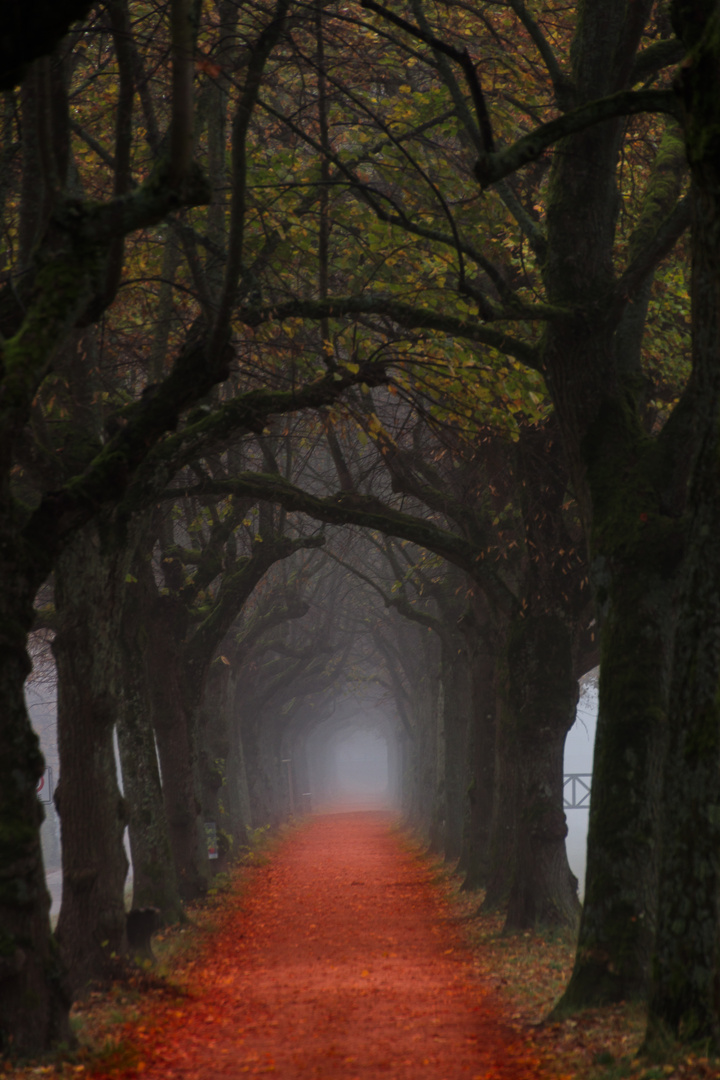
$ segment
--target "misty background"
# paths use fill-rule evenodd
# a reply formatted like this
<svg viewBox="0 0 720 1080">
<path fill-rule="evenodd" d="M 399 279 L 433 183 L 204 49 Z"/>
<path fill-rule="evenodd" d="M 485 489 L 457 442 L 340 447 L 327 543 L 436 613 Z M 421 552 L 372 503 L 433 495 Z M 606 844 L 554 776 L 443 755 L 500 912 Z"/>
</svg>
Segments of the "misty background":
<svg viewBox="0 0 720 1080">
<path fill-rule="evenodd" d="M 369 809 L 392 810 L 399 805 L 401 779 L 394 749 L 395 744 L 389 719 L 371 705 L 366 714 L 359 713 L 339 723 L 331 719 L 317 725 L 307 737 L 308 791 L 294 792 L 297 813 Z M 52 897 L 52 915 L 58 914 L 61 895 L 61 859 L 59 819 L 51 799 L 59 775 L 56 736 L 56 699 L 54 684 L 47 677 L 36 681 L 29 680 L 26 687 L 27 704 L 33 725 L 39 737 L 47 768 L 45 783 L 39 793 L 46 815 L 42 828 L 42 841 L 48 884 Z M 576 720 L 566 739 L 564 770 L 566 774 L 592 774 L 593 755 L 597 707 L 597 672 L 596 668 L 581 680 Z M 568 828 L 567 849 L 570 866 L 578 879 L 580 897 L 584 894 L 588 808 L 566 810 Z"/>
</svg>

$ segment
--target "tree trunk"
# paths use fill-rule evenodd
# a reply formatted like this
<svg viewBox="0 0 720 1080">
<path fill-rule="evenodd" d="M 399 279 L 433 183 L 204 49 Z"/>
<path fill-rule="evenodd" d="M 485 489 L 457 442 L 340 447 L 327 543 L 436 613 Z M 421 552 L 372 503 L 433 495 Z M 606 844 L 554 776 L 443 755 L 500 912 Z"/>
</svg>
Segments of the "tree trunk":
<svg viewBox="0 0 720 1080">
<path fill-rule="evenodd" d="M 163 671 L 163 686 L 155 692 L 153 712 L 158 753 L 160 761 L 163 793 L 171 846 L 180 896 L 185 902 L 195 899 L 207 892 L 206 851 L 204 837 L 204 823 L 201 818 L 201 804 L 198 796 L 197 757 L 195 732 L 183 700 L 179 677 L 174 660 L 166 655 L 167 665 L 159 664 L 159 670 Z M 156 653 L 156 659 L 161 661 L 161 656 Z"/>
<path fill-rule="evenodd" d="M 468 808 L 461 865 L 465 873 L 462 890 L 474 890 L 487 885 L 490 854 L 495 782 L 496 726 L 495 659 L 487 645 L 479 637 L 472 653 L 472 692 L 473 714 L 469 739 L 471 770 L 468 798 Z"/>
<path fill-rule="evenodd" d="M 198 735 L 200 748 L 200 786 L 204 820 L 214 822 L 216 827 L 218 840 L 218 857 L 209 868 L 210 873 L 216 873 L 226 868 L 232 856 L 236 833 L 244 831 L 242 822 L 233 817 L 231 806 L 237 810 L 237 801 L 229 798 L 231 781 L 229 775 L 231 740 L 229 726 L 228 699 L 230 688 L 230 668 L 218 657 L 211 666 L 205 685 L 199 713 Z"/>
<path fill-rule="evenodd" d="M 73 988 L 82 991 L 91 980 L 107 978 L 112 972 L 113 958 L 126 952 L 124 888 L 128 864 L 123 844 L 126 810 L 118 787 L 113 735 L 117 713 L 117 645 L 127 554 L 103 549 L 98 528 L 89 525 L 77 533 L 58 560 L 55 575 L 55 603 L 60 627 L 53 644 L 58 676 L 58 743 L 60 778 L 55 798 L 61 820 L 63 865 L 63 895 L 56 933 Z"/>
<path fill-rule="evenodd" d="M 232 694 L 228 699 L 228 718 L 229 748 L 227 766 L 228 809 L 232 823 L 234 842 L 237 847 L 246 847 L 248 843 L 248 831 L 251 826 L 251 813 L 246 761 L 239 711 L 239 681 L 231 668 L 231 680 Z"/>
<path fill-rule="evenodd" d="M 577 927 L 580 909 L 577 893 L 577 881 L 568 864 L 565 842 L 567 826 L 563 805 L 564 738 L 574 722 L 578 691 L 575 675 L 573 632 L 559 616 L 530 614 L 517 619 L 508 644 L 508 684 L 505 691 L 514 727 L 513 750 L 517 762 L 519 806 L 516 855 L 505 928 L 509 930 L 533 929 L 538 926 Z"/>
<path fill-rule="evenodd" d="M 590 1005 L 643 998 L 646 994 L 656 917 L 658 828 L 663 762 L 666 747 L 668 695 L 675 622 L 673 574 L 662 572 L 649 545 L 638 542 L 635 550 L 636 562 L 626 561 L 625 574 L 616 573 L 607 597 L 607 612 L 602 634 L 598 713 L 593 770 L 593 786 L 589 817 L 585 892 L 575 964 L 568 986 L 557 1007 L 558 1013 Z"/>
<path fill-rule="evenodd" d="M 275 823 L 275 810 L 273 794 L 274 779 L 272 767 L 268 769 L 265 748 L 262 744 L 261 718 L 254 717 L 242 728 L 242 743 L 245 754 L 246 772 L 249 792 L 252 826 L 255 830 Z"/>
<path fill-rule="evenodd" d="M 514 876 L 517 856 L 519 783 L 512 715 L 501 695 L 497 696 L 497 722 L 495 748 L 493 804 L 490 831 L 486 892 L 482 906 L 482 911 L 505 911 Z M 498 682 L 502 680 L 501 667 L 499 667 Z"/>
<path fill-rule="evenodd" d="M 430 838 L 435 820 L 438 801 L 438 786 L 441 780 L 438 770 L 437 748 L 438 744 L 440 682 L 437 671 L 428 668 L 411 689 L 411 711 L 414 723 L 415 735 L 411 749 L 413 757 L 413 801 L 411 809 L 411 823 L 426 839 Z"/>
<path fill-rule="evenodd" d="M 720 566 L 720 498 L 718 494 L 718 467 L 720 460 L 717 417 L 702 452 L 700 474 L 693 495 L 699 510 L 692 523 L 692 534 L 699 539 L 693 550 L 693 568 L 676 637 L 673 684 L 670 702 L 670 731 L 662 797 L 658 926 L 655 941 L 646 1043 L 646 1050 L 663 1052 L 673 1042 L 700 1043 L 714 1054 L 720 1050 L 720 864 L 720 705 L 717 694 L 720 681 L 720 593 L 716 582 L 708 578 L 708 568 Z M 716 218 L 705 226 L 715 225 L 715 243 L 720 243 Z M 716 257 L 716 283 L 720 281 L 720 267 Z M 714 298 L 716 321 L 718 292 L 716 286 Z"/>
<path fill-rule="evenodd" d="M 699 380 L 702 440 L 690 489 L 688 583 L 680 607 L 669 715 L 669 741 L 662 800 L 659 908 L 646 1041 L 648 1049 L 664 1048 L 669 1040 L 701 1044 L 713 1054 L 720 1052 L 720 773 L 720 593 L 716 574 L 720 565 L 720 499 L 718 493 L 720 454 L 720 173 L 717 133 L 720 120 L 720 12 L 716 3 L 694 10 L 677 5 L 674 13 L 680 30 L 695 47 L 682 74 L 687 154 L 693 173 L 694 214 L 692 247 L 693 373 Z M 697 41 L 704 26 L 697 13 L 707 16 L 704 35 Z"/>
<path fill-rule="evenodd" d="M 428 732 L 429 738 L 429 747 L 426 751 L 427 755 L 427 774 L 431 787 L 427 790 L 432 791 L 432 802 L 430 810 L 428 837 L 430 853 L 442 855 L 445 849 L 446 821 L 447 804 L 445 783 L 446 761 L 445 710 L 444 687 L 440 679 L 436 713 L 432 727 Z"/>
<path fill-rule="evenodd" d="M 554 153 L 546 216 L 548 249 L 543 272 L 548 300 L 573 312 L 548 326 L 542 360 L 562 437 L 566 463 L 588 541 L 590 571 L 601 637 L 601 668 L 593 782 L 588 835 L 586 887 L 573 974 L 556 1012 L 642 997 L 646 991 L 655 917 L 659 795 L 665 739 L 674 618 L 673 594 L 682 561 L 679 520 L 685 499 L 681 455 L 673 454 L 667 435 L 675 417 L 656 440 L 645 436 L 639 406 L 644 380 L 639 349 L 618 353 L 619 310 L 601 303 L 616 287 L 614 259 L 619 198 L 617 164 L 625 120 L 614 119 L 562 140 Z M 604 0 L 583 5 L 572 48 L 576 106 L 626 87 L 638 41 L 630 31 L 625 0 Z M 649 5 L 637 10 L 644 20 Z"/>
<path fill-rule="evenodd" d="M 177 884 L 159 770 L 154 731 L 147 712 L 147 706 L 126 684 L 127 699 L 121 703 L 118 726 L 118 740 L 123 777 L 124 795 L 127 807 L 129 837 L 133 871 L 133 908 L 153 906 L 159 910 L 161 923 L 173 923 L 183 918 L 182 903 Z"/>
<path fill-rule="evenodd" d="M 444 803 L 445 817 L 443 839 L 443 848 L 445 859 L 453 862 L 459 859 L 462 849 L 469 777 L 468 760 L 468 741 L 470 714 L 472 706 L 472 682 L 465 638 L 458 632 L 447 632 L 442 642 L 443 725 L 444 739 Z"/>
<path fill-rule="evenodd" d="M 30 724 L 23 695 L 23 683 L 31 668 L 25 645 L 33 619 L 33 584 L 18 566 L 9 562 L 4 553 L 11 549 L 4 536 L 0 545 L 0 578 L 5 583 L 0 598 L 0 699 L 4 705 L 0 734 L 0 865 L 3 871 L 0 886 L 0 1054 L 33 1055 L 71 1038 L 68 1016 L 70 1000 L 58 951 L 51 934 L 49 918 L 50 898 L 46 887 L 40 839 L 43 810 L 35 791 L 45 768 L 37 737 Z"/>
<path fill-rule="evenodd" d="M 119 703 L 118 736 L 133 869 L 133 907 L 157 907 L 162 922 L 171 923 L 181 919 L 183 915 L 170 842 L 152 718 L 152 703 L 149 683 L 152 678 L 153 658 L 146 611 L 142 605 L 140 589 L 133 585 L 126 592 L 120 640 L 122 692 Z"/>
</svg>

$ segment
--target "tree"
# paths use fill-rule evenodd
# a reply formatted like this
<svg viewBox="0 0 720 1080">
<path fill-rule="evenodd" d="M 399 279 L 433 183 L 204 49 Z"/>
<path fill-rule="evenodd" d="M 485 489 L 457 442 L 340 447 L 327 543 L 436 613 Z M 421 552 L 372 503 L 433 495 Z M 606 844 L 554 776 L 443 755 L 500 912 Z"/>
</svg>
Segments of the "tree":
<svg viewBox="0 0 720 1080">
<path fill-rule="evenodd" d="M 692 473 L 688 499 L 689 564 L 676 635 L 669 709 L 669 742 L 665 762 L 662 812 L 659 907 L 646 1042 L 650 1052 L 665 1051 L 668 1041 L 702 1042 L 716 1050 L 720 1044 L 720 1007 L 717 994 L 718 962 L 718 823 L 717 818 L 719 723 L 717 699 L 720 674 L 718 595 L 709 575 L 718 565 L 718 501 L 717 497 L 719 377 L 718 294 L 720 267 L 718 260 L 720 181 L 717 135 L 718 109 L 718 63 L 720 59 L 720 9 L 710 3 L 693 10 L 679 3 L 672 6 L 675 24 L 690 53 L 678 87 L 685 107 L 684 131 L 694 186 L 693 249 L 693 372 L 702 396 L 702 435 Z"/>
<path fill-rule="evenodd" d="M 53 380 L 67 380 L 70 396 L 85 386 L 86 364 L 71 365 L 64 344 L 77 342 L 76 332 L 111 311 L 120 286 L 128 233 L 155 228 L 167 215 L 208 201 L 212 192 L 194 162 L 192 93 L 196 28 L 190 2 L 175 0 L 171 33 L 162 12 L 157 11 L 157 44 L 169 49 L 159 67 L 168 84 L 159 108 L 149 101 L 141 54 L 133 45 L 127 5 L 121 1 L 108 7 L 103 59 L 117 75 L 117 96 L 112 107 L 114 154 L 80 124 L 79 141 L 91 148 L 103 167 L 82 173 L 69 149 L 68 79 L 83 80 L 85 56 L 62 47 L 59 68 L 50 80 L 45 59 L 29 73 L 22 94 L 28 137 L 23 170 L 12 176 L 11 199 L 5 189 L 6 236 L 20 236 L 17 261 L 0 294 L 3 366 L 0 402 L 2 592 L 0 610 L 5 643 L 0 650 L 0 681 L 5 709 L 0 748 L 0 810 L 6 826 L 0 852 L 7 885 L 2 894 L 2 981 L 0 985 L 0 1040 L 18 1051 L 45 1047 L 67 1036 L 67 1005 L 49 928 L 39 840 L 39 809 L 34 790 L 43 764 L 25 712 L 21 686 L 29 667 L 26 642 L 34 618 L 33 598 L 76 532 L 104 513 L 103 534 L 118 540 L 131 514 L 152 504 L 163 484 L 163 468 L 173 474 L 185 461 L 168 464 L 173 453 L 203 431 L 201 418 L 172 437 L 183 415 L 228 375 L 233 305 L 241 292 L 245 165 L 243 150 L 265 65 L 282 33 L 286 8 L 283 2 L 246 30 L 250 57 L 238 95 L 236 171 L 238 182 L 228 256 L 220 276 L 218 300 L 189 313 L 187 332 L 171 340 L 171 361 L 150 387 L 132 371 L 110 406 L 100 391 L 90 426 L 53 425 Z M 313 386 L 307 403 L 326 404 L 352 382 L 380 374 L 377 364 L 372 371 L 336 372 L 317 382 L 318 367 L 305 367 L 302 380 L 242 392 L 216 418 L 215 432 L 262 429 L 266 416 L 301 406 L 302 388 Z M 34 455 L 57 460 L 61 451 L 68 468 L 60 475 L 27 471 Z M 136 90 L 146 112 L 145 125 L 132 123 Z M 24 1009 L 25 992 L 37 994 L 38 1008 Z M 138 146 L 146 130 L 153 157 Z M 59 447 L 46 434 L 66 436 Z M 17 160 L 12 151 L 5 158 L 5 166 Z M 154 468 L 154 489 L 145 482 Z"/>
<path fill-rule="evenodd" d="M 157 402 L 141 406 L 127 428 L 97 455 L 93 465 L 58 491 L 47 492 L 32 506 L 22 505 L 11 484 L 17 453 L 36 393 L 50 370 L 58 347 L 100 296 L 99 313 L 113 299 L 105 291 L 106 252 L 117 249 L 126 233 L 158 222 L 174 206 L 196 204 L 207 198 L 207 186 L 191 160 L 191 114 L 178 107 L 172 116 L 172 154 L 132 193 L 122 187 L 110 201 L 56 200 L 38 229 L 39 240 L 20 286 L 6 284 L 2 294 L 2 385 L 0 389 L 0 476 L 2 569 L 0 675 L 4 714 L 0 750 L 0 814 L 4 823 L 0 857 L 4 870 L 0 996 L 0 1046 L 22 1052 L 42 1048 L 68 1037 L 67 1000 L 48 922 L 49 899 L 45 888 L 39 837 L 41 811 L 34 792 L 44 765 L 25 710 L 22 688 L 28 670 L 27 635 L 33 623 L 33 597 L 51 569 L 63 542 L 92 516 L 96 507 L 122 490 L 125 475 L 134 469 L 152 444 L 176 419 L 179 409 L 219 378 L 222 367 L 189 362 L 197 377 L 190 390 L 180 363 Z M 186 91 L 183 107 L 190 101 L 191 69 L 183 37 L 175 36 L 175 86 Z M 187 6 L 179 0 L 172 6 L 179 16 L 187 15 Z M 35 1004 L 27 1009 L 28 995 Z"/>
<path fill-rule="evenodd" d="M 316 317 L 382 313 L 397 325 L 478 342 L 543 375 L 557 416 L 566 463 L 589 546 L 589 566 L 601 624 L 602 675 L 586 893 L 575 972 L 563 1002 L 565 1007 L 643 995 L 647 985 L 657 879 L 655 830 L 674 631 L 674 593 L 682 578 L 686 481 L 705 413 L 693 378 L 662 430 L 648 430 L 641 338 L 654 271 L 689 222 L 689 201 L 682 196 L 683 150 L 672 121 L 665 129 L 655 115 L 643 123 L 658 151 L 633 206 L 636 212 L 619 226 L 620 165 L 630 114 L 681 115 L 680 95 L 663 85 L 664 69 L 682 56 L 683 47 L 654 16 L 650 2 L 630 10 L 624 2 L 586 4 L 555 39 L 570 59 L 563 63 L 541 24 L 520 2 L 497 14 L 500 28 L 533 43 L 547 77 L 540 97 L 525 107 L 533 129 L 516 137 L 525 122 L 497 102 L 497 126 L 512 143 L 503 150 L 494 149 L 493 108 L 467 55 L 447 41 L 457 26 L 436 29 L 418 4 L 408 20 L 368 0 L 364 8 L 377 14 L 369 26 L 394 48 L 426 63 L 427 79 L 413 72 L 411 82 L 424 92 L 432 82 L 437 123 L 452 109 L 462 129 L 452 145 L 465 166 L 449 177 L 422 169 L 420 132 L 429 116 L 389 117 L 399 98 L 392 92 L 364 113 L 383 131 L 382 156 L 375 154 L 366 172 L 336 144 L 330 159 L 347 184 L 386 227 L 400 252 L 414 254 L 421 243 L 455 267 L 457 306 L 441 305 L 437 285 L 425 291 L 421 301 L 399 294 L 381 273 L 363 295 L 282 303 L 274 314 Z M 483 219 L 467 210 L 473 190 L 471 171 L 485 189 L 495 185 L 499 212 L 515 221 L 505 232 L 490 229 L 482 247 L 474 241 Z M 523 185 L 506 179 L 558 143 L 549 168 L 537 168 Z M 509 236 L 517 243 L 519 270 L 509 277 L 501 241 Z M 462 23 L 463 39 L 480 30 Z M 448 192 L 461 209 L 450 214 Z M 660 37 L 643 49 L 645 33 Z M 534 336 L 532 325 L 543 325 L 543 336 Z M 501 64 L 502 50 L 494 50 L 493 63 Z M 655 88 L 633 90 L 640 81 Z"/>
<path fill-rule="evenodd" d="M 492 905 L 503 907 L 511 895 L 507 926 L 526 927 L 541 923 L 572 925 L 577 917 L 576 882 L 569 869 L 564 844 L 566 828 L 562 803 L 564 738 L 574 719 L 577 696 L 577 659 L 587 614 L 586 570 L 572 528 L 564 518 L 567 479 L 557 458 L 557 440 L 550 429 L 526 430 L 518 442 L 517 477 L 528 484 L 524 523 L 513 533 L 510 523 L 513 511 L 505 509 L 506 492 L 497 491 L 495 503 L 485 497 L 485 483 L 509 486 L 510 464 L 517 451 L 497 452 L 509 475 L 501 480 L 498 472 L 486 475 L 482 451 L 474 458 L 472 449 L 456 445 L 454 456 L 415 433 L 408 448 L 400 447 L 385 431 L 376 411 L 370 411 L 367 423 L 391 475 L 394 490 L 409 493 L 422 509 L 420 514 L 399 513 L 373 495 L 360 494 L 371 473 L 372 452 L 366 449 L 352 462 L 336 435 L 327 435 L 342 492 L 319 499 L 276 475 L 236 474 L 224 482 L 209 481 L 197 490 L 262 495 L 294 510 L 302 509 L 325 521 L 362 524 L 430 548 L 464 569 L 485 598 L 499 645 L 497 659 L 502 663 L 494 682 L 503 702 L 503 719 L 496 746 L 483 731 L 488 686 L 478 687 L 482 696 L 475 704 L 478 740 L 487 755 L 498 747 L 498 788 L 510 801 L 494 804 L 490 878 Z M 406 607 L 400 610 L 438 631 L 444 643 L 446 662 L 458 646 L 449 640 L 459 630 Z M 420 770 L 434 756 L 438 736 L 430 734 L 427 747 L 422 741 L 431 728 L 421 723 L 414 746 Z M 443 736 L 444 760 L 450 772 L 461 757 L 451 728 Z M 436 810 L 434 799 L 411 814 L 429 832 Z M 444 801 L 460 798 L 457 775 L 448 775 Z M 427 780 L 420 783 L 419 792 L 434 791 L 435 785 Z M 455 531 L 437 526 L 438 519 L 452 522 Z M 376 408 L 388 423 L 390 406 Z M 460 466 L 460 452 L 467 454 L 467 471 Z M 492 525 L 504 517 L 497 535 Z M 380 490 L 388 483 L 380 473 Z M 448 705 L 453 687 L 448 679 Z M 354 482 L 353 471 L 365 478 Z"/>
</svg>

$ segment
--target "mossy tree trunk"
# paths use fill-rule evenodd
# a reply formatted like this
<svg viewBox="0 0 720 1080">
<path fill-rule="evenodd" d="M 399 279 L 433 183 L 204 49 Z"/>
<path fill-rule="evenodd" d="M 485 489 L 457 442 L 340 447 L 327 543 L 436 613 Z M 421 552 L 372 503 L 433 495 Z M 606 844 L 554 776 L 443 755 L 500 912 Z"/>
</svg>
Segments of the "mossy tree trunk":
<svg viewBox="0 0 720 1080">
<path fill-rule="evenodd" d="M 507 651 L 507 683 L 502 690 L 513 729 L 511 743 L 518 774 L 518 809 L 515 857 L 505 927 L 509 930 L 524 930 L 542 926 L 576 928 L 580 912 L 576 880 L 568 864 L 565 842 L 567 826 L 563 805 L 564 738 L 574 721 L 578 692 L 574 661 L 574 633 L 561 616 L 546 613 L 536 616 L 531 613 L 517 618 L 510 634 Z"/>
<path fill-rule="evenodd" d="M 147 595 L 139 582 L 129 584 L 126 590 L 119 643 L 121 688 L 117 728 L 133 872 L 133 907 L 157 907 L 162 922 L 173 923 L 182 917 L 182 905 L 177 883 L 159 768 L 154 729 L 151 684 L 158 676 L 152 645 L 151 625 L 144 601 Z M 144 565 L 136 560 L 133 573 L 141 576 Z"/>
<path fill-rule="evenodd" d="M 185 613 L 176 609 L 182 604 L 171 597 L 158 597 L 156 601 L 152 625 L 153 665 L 161 677 L 152 680 L 153 720 L 161 771 L 163 796 L 178 887 L 181 898 L 188 902 L 207 892 L 207 864 L 199 787 L 197 733 L 195 728 L 194 699 L 199 690 L 197 686 L 189 686 L 188 672 L 183 671 L 185 659 L 183 652 Z"/>
<path fill-rule="evenodd" d="M 494 755 L 494 777 L 493 800 L 489 839 L 486 878 L 486 891 L 482 906 L 483 911 L 505 911 L 514 875 L 517 856 L 519 803 L 519 779 L 515 749 L 514 719 L 502 695 L 497 693 L 495 714 L 496 720 Z M 499 661 L 496 670 L 496 684 L 505 684 L 505 668 L 503 662 Z"/>
<path fill-rule="evenodd" d="M 0 517 L 0 579 L 6 584 L 0 595 L 0 697 L 4 706 L 0 734 L 0 864 L 3 870 L 0 885 L 0 1053 L 34 1054 L 40 1048 L 71 1039 L 68 1018 L 70 998 L 64 979 L 57 947 L 50 933 L 50 897 L 46 887 L 40 837 L 43 810 L 35 791 L 43 773 L 44 761 L 26 710 L 22 684 L 32 668 L 26 649 L 27 635 L 33 623 L 33 597 L 39 584 L 19 560 L 8 559 L 14 537 L 7 536 L 6 527 L 12 519 L 3 512 Z"/>
<path fill-rule="evenodd" d="M 474 890 L 486 885 L 488 876 L 495 783 L 496 719 L 495 656 L 483 634 L 478 634 L 472 652 L 472 691 L 473 713 L 469 738 L 469 755 L 470 765 L 467 815 L 465 828 L 461 866 L 465 874 L 463 889 Z"/>
<path fill-rule="evenodd" d="M 554 404 L 570 478 L 588 541 L 591 582 L 596 599 L 601 648 L 599 703 L 587 853 L 586 887 L 574 970 L 557 1011 L 641 997 L 646 993 L 656 905 L 659 801 L 673 641 L 675 592 L 682 576 L 682 524 L 687 463 L 696 436 L 685 404 L 679 407 L 656 439 L 643 430 L 642 398 L 644 386 L 637 319 L 616 276 L 614 261 L 619 198 L 617 169 L 624 119 L 606 121 L 561 141 L 554 153 L 547 208 L 547 249 L 543 271 L 548 300 L 569 312 L 548 325 L 543 348 L 543 367 Z M 572 52 L 573 104 L 577 106 L 627 87 L 650 4 L 631 26 L 624 1 L 585 4 L 580 12 Z M 651 245 L 677 200 L 682 172 L 681 155 L 673 150 L 673 162 L 664 177 L 650 177 L 641 226 L 630 239 L 630 258 L 640 291 L 651 281 L 657 261 Z M 632 333 L 626 333 L 628 319 L 635 323 Z"/>
<path fill-rule="evenodd" d="M 455 861 L 461 857 L 469 775 L 468 760 L 468 742 L 472 704 L 472 679 L 466 642 L 462 634 L 457 631 L 448 635 L 442 644 L 442 661 L 444 760 L 444 787 L 445 821 L 443 841 L 443 852 L 446 860 Z"/>
<path fill-rule="evenodd" d="M 691 50 L 680 84 L 686 111 L 685 137 L 693 178 L 694 213 L 692 246 L 693 370 L 698 382 L 698 410 L 703 434 L 690 487 L 688 534 L 688 582 L 680 606 L 669 711 L 669 741 L 663 786 L 658 921 L 651 984 L 646 1048 L 652 1052 L 665 1050 L 669 1042 L 701 1043 L 714 1054 L 720 1051 L 720 696 L 720 594 L 717 581 L 720 564 L 720 362 L 720 10 L 717 4 L 698 5 L 696 9 L 674 4 L 675 23 Z"/>
<path fill-rule="evenodd" d="M 118 638 L 129 555 L 113 546 L 111 533 L 91 524 L 78 532 L 59 558 L 55 573 L 55 603 L 59 628 L 53 644 L 58 676 L 58 745 L 60 778 L 55 798 L 61 821 L 63 868 L 63 894 L 56 935 L 74 990 L 82 991 L 91 980 L 108 978 L 113 968 L 113 958 L 126 952 L 124 888 L 128 865 L 122 839 L 128 815 L 118 786 L 113 734 L 117 718 L 118 682 Z"/>
</svg>

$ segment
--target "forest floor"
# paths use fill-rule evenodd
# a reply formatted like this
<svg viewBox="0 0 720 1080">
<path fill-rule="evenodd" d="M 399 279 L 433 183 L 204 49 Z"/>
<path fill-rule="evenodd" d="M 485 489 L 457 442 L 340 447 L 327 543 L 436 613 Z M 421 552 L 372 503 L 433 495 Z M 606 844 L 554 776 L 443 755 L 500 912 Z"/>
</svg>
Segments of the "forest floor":
<svg viewBox="0 0 720 1080">
<path fill-rule="evenodd" d="M 499 918 L 477 914 L 479 895 L 459 892 L 457 879 L 427 857 L 382 814 L 358 813 L 310 818 L 287 832 L 267 856 L 254 858 L 231 874 L 228 885 L 194 913 L 192 924 L 166 932 L 155 947 L 161 960 L 155 971 L 141 971 L 104 992 L 96 992 L 73 1010 L 79 1050 L 21 1068 L 0 1064 L 1 1080 L 29 1080 L 36 1077 L 129 1080 L 210 1080 L 273 1074 L 285 1080 L 642 1080 L 720 1080 L 720 1063 L 681 1054 L 671 1062 L 656 1066 L 635 1057 L 643 1032 L 642 1012 L 624 1007 L 595 1010 L 557 1024 L 543 1021 L 567 979 L 573 955 L 572 942 L 534 935 L 502 936 Z"/>
</svg>

